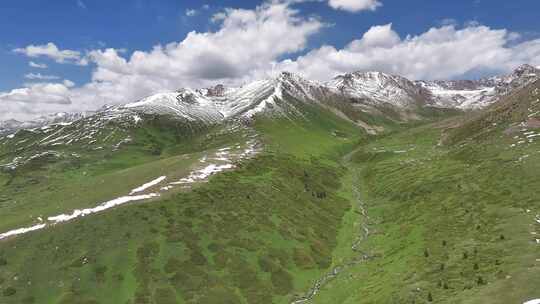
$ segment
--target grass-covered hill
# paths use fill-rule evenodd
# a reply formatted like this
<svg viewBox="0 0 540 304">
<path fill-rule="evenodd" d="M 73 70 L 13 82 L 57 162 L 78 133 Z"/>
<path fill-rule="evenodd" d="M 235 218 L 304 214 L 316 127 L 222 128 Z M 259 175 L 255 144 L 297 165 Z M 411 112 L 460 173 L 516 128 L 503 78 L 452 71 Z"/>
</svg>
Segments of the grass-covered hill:
<svg viewBox="0 0 540 304">
<path fill-rule="evenodd" d="M 160 196 L 146 201 L 134 202 L 26 234 L 0 240 L 0 303 L 88 304 L 241 303 L 517 303 L 539 297 L 539 249 L 535 235 L 540 234 L 538 197 L 540 148 L 532 135 L 540 133 L 531 126 L 508 133 L 511 124 L 483 138 L 471 136 L 442 145 L 441 140 L 460 119 L 443 120 L 454 113 L 426 108 L 424 115 L 433 119 L 403 123 L 388 116 L 371 116 L 345 105 L 337 111 L 330 101 L 318 105 L 289 100 L 301 115 L 259 117 L 251 121 L 231 122 L 186 130 L 184 125 L 155 117 L 139 121 L 136 127 L 115 128 L 113 123 L 104 127 L 116 140 L 101 139 L 103 149 L 94 149 L 94 143 L 45 147 L 66 155 L 80 155 L 74 158 L 44 158 L 3 172 L 0 179 L 0 232 L 37 223 L 35 219 L 86 207 L 129 193 L 131 189 L 162 175 L 174 181 L 185 177 L 205 163 L 227 157 L 226 151 L 243 150 L 247 142 L 256 142 L 258 154 L 229 160 L 234 166 L 203 181 L 165 191 L 154 187 L 147 191 L 161 191 Z M 13 151 L 5 143 L 9 138 L 0 143 L 4 159 L 31 154 L 34 148 Z M 384 127 L 386 132 L 371 135 L 358 121 Z M 114 144 L 128 137 L 132 138 L 115 149 Z M 15 137 L 18 143 L 24 140 L 22 132 Z M 516 96 L 516 103 L 530 101 Z"/>
</svg>

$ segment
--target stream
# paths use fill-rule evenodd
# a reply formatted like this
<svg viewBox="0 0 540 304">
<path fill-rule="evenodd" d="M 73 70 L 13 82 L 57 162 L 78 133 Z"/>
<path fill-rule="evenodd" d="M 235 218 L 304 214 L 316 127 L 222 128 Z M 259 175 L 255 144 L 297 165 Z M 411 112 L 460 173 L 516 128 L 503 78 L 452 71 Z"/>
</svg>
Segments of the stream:
<svg viewBox="0 0 540 304">
<path fill-rule="evenodd" d="M 353 184 L 353 195 L 360 213 L 361 225 L 356 238 L 351 247 L 351 250 L 359 254 L 348 261 L 335 267 L 318 279 L 308 291 L 304 295 L 297 298 L 290 304 L 300 304 L 310 302 L 318 294 L 321 289 L 345 270 L 349 268 L 373 258 L 371 255 L 361 250 L 360 247 L 365 240 L 370 236 L 371 232 L 369 225 L 370 218 L 369 217 L 364 203 L 361 198 L 361 193 L 358 187 L 359 181 L 359 174 L 356 170 L 354 173 L 355 176 Z M 350 157 L 355 151 L 344 157 L 345 160 L 350 159 Z"/>
</svg>

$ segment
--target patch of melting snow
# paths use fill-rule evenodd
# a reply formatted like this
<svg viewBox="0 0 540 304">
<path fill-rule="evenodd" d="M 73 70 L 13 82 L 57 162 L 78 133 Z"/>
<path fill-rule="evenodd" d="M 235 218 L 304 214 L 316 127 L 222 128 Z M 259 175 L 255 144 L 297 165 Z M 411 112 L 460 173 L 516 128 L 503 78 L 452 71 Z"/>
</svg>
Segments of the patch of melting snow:
<svg viewBox="0 0 540 304">
<path fill-rule="evenodd" d="M 59 122 L 61 123 L 57 123 L 56 125 L 65 126 L 69 126 L 73 124 L 73 122 Z"/>
<path fill-rule="evenodd" d="M 228 169 L 234 168 L 234 164 L 225 164 L 221 165 L 211 164 L 201 169 L 194 171 L 187 177 L 183 178 L 176 182 L 172 182 L 171 185 L 177 185 L 188 184 L 203 180 L 214 174 L 222 171 Z"/>
<path fill-rule="evenodd" d="M 240 154 L 231 152 L 228 152 L 233 148 L 229 147 L 221 148 L 215 154 L 216 157 L 209 157 L 206 155 L 201 158 L 200 163 L 206 163 L 210 160 L 224 162 L 221 164 L 211 163 L 204 167 L 193 171 L 187 176 L 175 182 L 172 182 L 168 185 L 186 185 L 205 180 L 212 175 L 230 169 L 235 168 L 235 165 L 231 163 L 232 157 L 236 157 L 238 159 L 243 159 L 254 155 L 257 151 L 256 147 L 257 143 L 254 139 L 247 142 L 247 147 Z"/>
<path fill-rule="evenodd" d="M 540 299 L 533 299 L 535 300 L 530 300 L 526 302 L 522 303 L 525 304 L 540 304 Z"/>
<path fill-rule="evenodd" d="M 133 115 L 132 117 L 134 121 L 136 124 L 142 120 L 142 118 L 137 115 Z"/>
<path fill-rule="evenodd" d="M 132 195 L 136 193 L 142 192 L 149 188 L 154 186 L 160 183 L 166 179 L 168 177 L 164 176 L 162 176 L 160 177 L 142 185 L 143 186 L 138 187 L 134 189 L 130 192 L 130 195 Z"/>
<path fill-rule="evenodd" d="M 40 224 L 30 227 L 17 229 L 9 231 L 5 233 L 0 234 L 0 240 L 13 236 L 25 234 L 29 232 L 38 230 L 42 229 L 46 227 L 46 224 Z"/>
<path fill-rule="evenodd" d="M 73 211 L 71 214 L 63 214 L 56 216 L 48 217 L 48 221 L 55 223 L 67 222 L 79 217 L 83 217 L 91 214 L 101 212 L 114 207 L 130 202 L 134 201 L 138 201 L 153 198 L 161 196 L 155 192 L 150 194 L 131 196 L 125 196 L 114 199 L 106 202 L 94 208 L 91 208 Z"/>
</svg>

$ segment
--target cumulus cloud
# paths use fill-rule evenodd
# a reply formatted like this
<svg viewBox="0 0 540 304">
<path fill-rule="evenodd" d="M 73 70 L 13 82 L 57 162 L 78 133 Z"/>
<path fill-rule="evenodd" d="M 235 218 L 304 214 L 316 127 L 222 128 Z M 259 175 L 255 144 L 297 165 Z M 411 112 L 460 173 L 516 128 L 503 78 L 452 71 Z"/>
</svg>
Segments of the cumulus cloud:
<svg viewBox="0 0 540 304">
<path fill-rule="evenodd" d="M 93 91 L 94 95 L 108 102 L 126 102 L 157 91 L 168 90 L 186 86 L 198 87 L 213 84 L 217 82 L 236 83 L 253 79 L 254 74 L 268 72 L 272 63 L 282 56 L 304 50 L 309 37 L 325 25 L 317 19 L 300 17 L 298 12 L 284 3 L 273 2 L 264 4 L 252 10 L 240 9 L 228 9 L 221 13 L 219 31 L 203 33 L 190 32 L 183 41 L 156 46 L 150 51 L 136 51 L 127 59 L 115 49 L 96 50 L 89 53 L 87 58 L 97 66 L 93 74 L 91 83 L 82 88 L 80 92 Z"/>
<path fill-rule="evenodd" d="M 82 65 L 86 65 L 87 61 L 82 57 L 80 52 L 72 50 L 60 50 L 54 43 L 50 42 L 44 45 L 29 45 L 24 48 L 19 48 L 12 50 L 16 53 L 22 54 L 28 57 L 33 58 L 46 57 L 51 59 L 58 63 L 72 63 Z"/>
<path fill-rule="evenodd" d="M 357 12 L 367 10 L 374 11 L 382 5 L 381 1 L 375 0 L 329 0 L 328 2 L 329 6 L 335 9 L 339 10 L 343 10 L 351 12 Z"/>
<path fill-rule="evenodd" d="M 183 40 L 163 45 L 157 45 L 147 51 L 136 51 L 128 55 L 124 50 L 111 48 L 89 51 L 83 56 L 78 52 L 58 49 L 54 44 L 28 47 L 19 51 L 31 57 L 47 56 L 61 62 L 65 61 L 76 62 L 87 60 L 93 67 L 91 82 L 78 86 L 71 82 L 30 84 L 24 88 L 0 94 L 0 105 L 4 111 L 0 115 L 0 119 L 32 116 L 38 111 L 44 112 L 93 110 L 107 104 L 127 103 L 154 93 L 173 90 L 183 87 L 204 87 L 220 83 L 235 85 L 270 76 L 275 71 L 286 70 L 299 73 L 313 79 L 328 80 L 338 74 L 356 71 L 375 70 L 402 75 L 414 79 L 444 79 L 460 77 L 477 71 L 506 72 L 523 63 L 540 65 L 540 39 L 526 40 L 518 34 L 477 24 L 468 24 L 461 28 L 451 24 L 434 27 L 421 34 L 402 37 L 388 24 L 374 26 L 342 48 L 327 45 L 314 49 L 294 59 L 283 59 L 305 51 L 309 38 L 326 25 L 315 17 L 304 17 L 290 4 L 298 2 L 273 0 L 253 9 L 226 9 L 212 17 L 218 28 L 212 32 L 190 32 Z"/>
<path fill-rule="evenodd" d="M 360 70 L 360 71 L 373 70 L 397 74 L 413 79 L 442 79 L 455 78 L 469 73 L 473 71 L 507 72 L 520 64 L 527 63 L 536 65 L 540 64 L 540 39 L 532 40 L 516 43 L 516 34 L 506 30 L 492 29 L 486 26 L 476 25 L 461 28 L 451 25 L 432 28 L 420 35 L 401 38 L 392 28 L 391 24 L 373 27 L 364 34 L 361 39 L 354 40 L 345 47 L 340 49 L 327 45 L 312 51 L 294 61 L 284 61 L 279 64 L 279 68 L 299 72 L 309 77 L 319 79 L 326 79 L 337 74 Z"/>
<path fill-rule="evenodd" d="M 66 111 L 71 112 L 81 111 L 80 106 L 72 102 L 69 88 L 74 84 L 66 79 L 63 83 L 40 83 L 28 84 L 26 88 L 15 89 L 4 93 L 0 93 L 0 102 L 2 110 L 0 117 L 2 119 L 9 119 L 28 120 L 44 114 L 60 112 Z"/>
<path fill-rule="evenodd" d="M 38 63 L 31 61 L 29 62 L 29 66 L 34 68 L 45 69 L 49 67 L 46 64 L 42 63 Z"/>
<path fill-rule="evenodd" d="M 8 103 L 11 102 L 32 103 L 39 99 L 39 103 L 62 104 L 71 104 L 69 89 L 64 83 L 36 83 L 31 85 L 28 87 L 19 89 L 15 89 L 9 92 L 0 94 L 0 101 Z"/>
<path fill-rule="evenodd" d="M 136 51 L 126 58 L 121 50 L 111 48 L 107 49 L 90 51 L 83 58 L 79 52 L 67 50 L 60 50 L 52 43 L 45 45 L 30 46 L 15 51 L 33 58 L 43 56 L 49 57 L 61 63 L 87 60 L 95 65 L 91 82 L 80 87 L 68 89 L 68 95 L 62 95 L 77 104 L 77 110 L 92 110 L 105 104 L 126 103 L 160 91 L 173 90 L 184 86 L 198 87 L 221 83 L 237 84 L 265 76 L 273 64 L 281 57 L 304 50 L 309 37 L 319 31 L 324 25 L 321 21 L 313 17 L 303 17 L 286 2 L 272 1 L 263 4 L 254 9 L 227 9 L 220 13 L 218 18 L 214 18 L 220 28 L 214 32 L 191 32 L 181 41 L 153 47 L 150 51 Z M 52 99 L 49 93 L 36 86 L 32 86 L 19 91 L 4 93 L 0 100 L 3 104 L 16 101 L 20 102 L 26 98 L 28 102 L 39 103 L 42 99 L 38 95 L 43 94 L 43 98 L 47 104 Z"/>
</svg>

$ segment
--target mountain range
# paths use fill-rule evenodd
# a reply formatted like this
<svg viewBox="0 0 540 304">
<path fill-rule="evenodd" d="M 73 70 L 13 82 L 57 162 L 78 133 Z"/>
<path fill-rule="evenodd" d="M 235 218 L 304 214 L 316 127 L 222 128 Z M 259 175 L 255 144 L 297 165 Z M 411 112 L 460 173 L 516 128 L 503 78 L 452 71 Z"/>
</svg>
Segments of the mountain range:
<svg viewBox="0 0 540 304">
<path fill-rule="evenodd" d="M 237 88 L 229 88 L 222 85 L 203 89 L 181 89 L 175 92 L 161 93 L 147 97 L 139 101 L 119 106 L 109 106 L 97 111 L 99 115 L 111 116 L 132 113 L 155 114 L 166 114 L 181 120 L 202 122 L 212 124 L 223 120 L 238 119 L 249 119 L 258 114 L 287 115 L 295 113 L 294 105 L 283 100 L 289 98 L 302 102 L 323 104 L 329 106 L 329 100 L 342 100 L 355 111 L 379 115 L 383 112 L 393 111 L 395 115 L 386 117 L 394 120 L 403 121 L 422 118 L 421 109 L 426 108 L 466 110 L 475 110 L 485 108 L 501 97 L 532 82 L 540 77 L 540 70 L 530 65 L 522 65 L 509 74 L 476 80 L 427 81 L 412 81 L 400 76 L 387 74 L 380 72 L 357 72 L 340 75 L 328 82 L 310 81 L 290 72 L 283 72 L 275 78 L 253 82 Z M 4 134 L 20 129 L 38 128 L 49 124 L 70 122 L 93 115 L 94 113 L 58 113 L 29 121 L 21 122 L 14 120 L 0 121 L 0 134 Z M 364 126 L 365 122 L 356 121 Z M 351 114 L 341 113 L 346 116 Z"/>
</svg>

